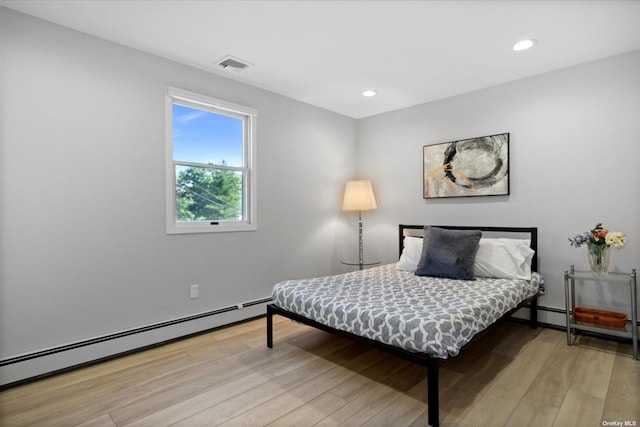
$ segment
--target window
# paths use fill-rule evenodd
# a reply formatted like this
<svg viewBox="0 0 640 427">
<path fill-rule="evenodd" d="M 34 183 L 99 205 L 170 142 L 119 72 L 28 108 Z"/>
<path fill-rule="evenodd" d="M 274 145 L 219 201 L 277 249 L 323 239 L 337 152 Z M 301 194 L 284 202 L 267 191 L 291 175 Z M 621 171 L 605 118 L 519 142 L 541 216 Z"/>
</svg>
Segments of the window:
<svg viewBox="0 0 640 427">
<path fill-rule="evenodd" d="M 166 150 L 167 200 L 167 233 L 188 233 L 256 230 L 255 154 L 255 135 L 257 112 L 252 109 L 201 95 L 170 87 L 167 91 L 167 127 Z"/>
</svg>

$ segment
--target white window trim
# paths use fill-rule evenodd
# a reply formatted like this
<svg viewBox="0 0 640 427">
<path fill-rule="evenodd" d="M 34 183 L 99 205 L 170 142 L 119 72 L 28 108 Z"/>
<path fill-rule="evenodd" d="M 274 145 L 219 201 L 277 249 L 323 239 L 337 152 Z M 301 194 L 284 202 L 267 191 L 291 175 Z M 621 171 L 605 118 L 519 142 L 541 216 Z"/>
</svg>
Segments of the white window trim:
<svg viewBox="0 0 640 427">
<path fill-rule="evenodd" d="M 165 145 L 166 205 L 166 234 L 202 233 L 219 232 L 253 231 L 257 230 L 257 201 L 256 156 L 257 122 L 258 111 L 254 109 L 203 95 L 172 87 L 166 87 L 165 130 L 166 140 Z M 216 110 L 243 116 L 247 118 L 246 135 L 247 143 L 244 152 L 244 163 L 246 168 L 243 178 L 243 202 L 246 212 L 246 219 L 242 221 L 224 221 L 216 224 L 208 221 L 190 222 L 178 222 L 176 213 L 175 172 L 173 153 L 173 137 L 172 114 L 174 99 Z"/>
</svg>

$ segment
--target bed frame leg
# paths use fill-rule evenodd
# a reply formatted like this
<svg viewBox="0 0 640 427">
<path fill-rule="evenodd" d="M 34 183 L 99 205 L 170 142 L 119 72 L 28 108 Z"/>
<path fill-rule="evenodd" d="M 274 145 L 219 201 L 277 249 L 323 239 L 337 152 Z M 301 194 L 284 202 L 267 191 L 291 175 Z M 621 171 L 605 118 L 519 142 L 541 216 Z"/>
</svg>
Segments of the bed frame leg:
<svg viewBox="0 0 640 427">
<path fill-rule="evenodd" d="M 439 427 L 439 361 L 435 358 L 429 358 L 427 366 L 428 368 L 428 394 L 427 398 L 428 402 L 428 422 L 431 427 Z"/>
<path fill-rule="evenodd" d="M 536 296 L 531 300 L 530 307 L 530 322 L 529 324 L 531 329 L 536 329 L 538 325 L 538 297 Z"/>
<path fill-rule="evenodd" d="M 267 313 L 266 317 L 267 323 L 267 347 L 269 348 L 273 348 L 273 312 L 271 306 L 272 305 L 267 305 Z"/>
</svg>

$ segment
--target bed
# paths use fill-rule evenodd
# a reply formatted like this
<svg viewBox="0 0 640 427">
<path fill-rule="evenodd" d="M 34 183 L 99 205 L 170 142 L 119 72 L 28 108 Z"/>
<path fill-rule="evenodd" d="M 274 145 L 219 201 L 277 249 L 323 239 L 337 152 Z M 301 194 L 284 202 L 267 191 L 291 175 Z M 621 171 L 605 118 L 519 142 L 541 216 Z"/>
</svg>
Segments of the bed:
<svg viewBox="0 0 640 427">
<path fill-rule="evenodd" d="M 542 288 L 542 278 L 537 272 L 537 227 L 507 227 L 430 226 L 400 224 L 399 229 L 399 263 L 331 276 L 280 282 L 273 289 L 273 303 L 267 306 L 267 347 L 273 348 L 273 315 L 277 314 L 323 330 L 368 343 L 400 357 L 426 366 L 428 370 L 428 423 L 435 427 L 439 425 L 439 360 L 458 355 L 464 346 L 500 319 L 526 306 L 530 308 L 530 327 L 537 328 L 537 298 Z"/>
</svg>

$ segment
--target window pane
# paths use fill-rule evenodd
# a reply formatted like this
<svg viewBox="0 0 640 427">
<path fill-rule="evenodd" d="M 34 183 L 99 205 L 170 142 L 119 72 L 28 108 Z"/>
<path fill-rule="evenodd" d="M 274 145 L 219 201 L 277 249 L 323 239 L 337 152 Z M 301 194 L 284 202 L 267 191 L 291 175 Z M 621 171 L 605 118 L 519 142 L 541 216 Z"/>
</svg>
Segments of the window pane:
<svg viewBox="0 0 640 427">
<path fill-rule="evenodd" d="M 210 168 L 200 168 L 175 165 L 176 179 L 176 213 L 177 221 L 239 221 L 243 219 L 242 193 L 243 185 L 241 172 Z"/>
<path fill-rule="evenodd" d="M 203 110 L 188 107 L 174 103 L 173 108 L 173 159 L 175 160 L 205 164 L 225 165 L 237 167 L 243 167 L 243 120 L 239 118 L 218 114 Z"/>
</svg>

